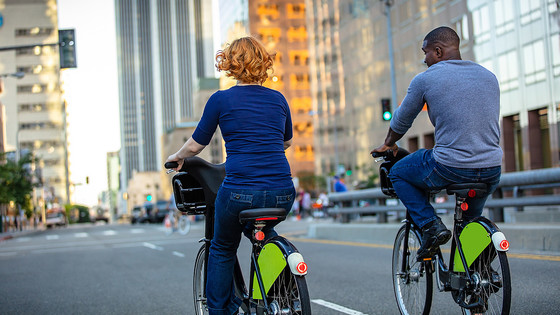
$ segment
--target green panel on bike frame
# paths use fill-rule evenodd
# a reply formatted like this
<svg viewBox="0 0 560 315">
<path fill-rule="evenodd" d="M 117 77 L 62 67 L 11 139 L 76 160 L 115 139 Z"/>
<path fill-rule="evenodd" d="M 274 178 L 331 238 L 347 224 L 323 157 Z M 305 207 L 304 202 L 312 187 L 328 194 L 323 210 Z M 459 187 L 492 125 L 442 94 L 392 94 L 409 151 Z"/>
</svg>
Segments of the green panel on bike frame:
<svg viewBox="0 0 560 315">
<path fill-rule="evenodd" d="M 473 222 L 466 225 L 459 237 L 465 257 L 466 262 L 469 267 L 482 252 L 491 242 L 491 236 L 485 228 L 480 224 L 476 222 Z M 454 257 L 454 272 L 465 272 L 458 250 L 456 250 Z"/>
<path fill-rule="evenodd" d="M 258 259 L 258 263 L 262 278 L 265 291 L 267 294 L 273 283 L 285 268 L 287 264 L 286 260 L 281 250 L 273 243 L 269 243 L 264 246 L 259 255 Z M 253 277 L 253 299 L 262 299 L 262 295 L 259 286 L 256 274 Z"/>
</svg>

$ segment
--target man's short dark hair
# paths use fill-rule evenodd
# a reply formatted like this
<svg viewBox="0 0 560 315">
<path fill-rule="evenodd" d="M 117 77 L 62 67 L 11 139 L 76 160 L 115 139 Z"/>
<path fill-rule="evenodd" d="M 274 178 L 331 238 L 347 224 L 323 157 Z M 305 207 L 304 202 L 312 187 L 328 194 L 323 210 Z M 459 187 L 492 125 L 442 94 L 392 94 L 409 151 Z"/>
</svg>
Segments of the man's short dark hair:
<svg viewBox="0 0 560 315">
<path fill-rule="evenodd" d="M 431 45 L 437 42 L 453 46 L 459 47 L 460 39 L 456 32 L 451 28 L 446 26 L 442 26 L 435 29 L 430 32 L 425 36 L 424 40 L 427 41 L 427 45 Z"/>
</svg>

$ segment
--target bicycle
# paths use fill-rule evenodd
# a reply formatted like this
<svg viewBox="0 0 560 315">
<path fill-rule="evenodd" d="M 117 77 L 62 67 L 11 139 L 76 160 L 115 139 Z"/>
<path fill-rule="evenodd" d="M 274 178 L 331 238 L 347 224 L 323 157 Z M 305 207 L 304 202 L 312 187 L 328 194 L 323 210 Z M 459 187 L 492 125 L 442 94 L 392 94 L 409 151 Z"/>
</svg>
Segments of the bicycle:
<svg viewBox="0 0 560 315">
<path fill-rule="evenodd" d="M 239 215 L 240 224 L 249 224 L 253 231 L 249 285 L 247 290 L 238 258 L 234 268 L 234 285 L 236 294 L 242 301 L 241 310 L 246 314 L 295 314 L 306 315 L 311 314 L 310 300 L 305 277 L 308 267 L 302 256 L 293 244 L 280 235 L 264 240 L 265 235 L 262 230 L 268 223 L 283 221 L 286 217 L 286 211 L 281 208 L 259 208 L 244 210 Z M 214 216 L 214 202 L 219 188 L 225 176 L 225 164 L 212 164 L 198 157 L 185 158 L 181 171 L 172 177 L 173 191 L 177 208 L 181 211 L 190 215 L 205 215 L 205 237 L 199 241 L 203 243 L 196 256 L 193 281 L 193 290 L 195 310 L 197 315 L 208 314 L 205 291 L 209 248 L 213 236 Z M 168 169 L 178 167 L 176 162 L 168 162 L 164 165 Z"/>
<path fill-rule="evenodd" d="M 454 302 L 460 306 L 463 314 L 509 314 L 511 302 L 511 282 L 509 266 L 506 253 L 510 246 L 505 236 L 493 222 L 481 216 L 465 222 L 462 215 L 468 208 L 468 199 L 480 194 L 486 193 L 487 185 L 483 183 L 464 183 L 450 185 L 444 188 L 448 195 L 455 195 L 455 211 L 448 268 L 440 247 L 434 256 L 417 262 L 416 254 L 421 245 L 421 230 L 412 220 L 407 209 L 405 219 L 396 236 L 392 256 L 392 274 L 395 297 L 401 314 L 429 314 L 431 308 L 433 289 L 433 274 L 435 274 L 437 286 L 440 292 L 451 292 Z M 380 177 L 382 192 L 394 198 L 398 198 L 387 175 L 394 164 L 409 153 L 401 148 L 395 157 L 391 151 L 371 154 L 377 161 L 384 160 L 380 167 Z M 431 191 L 432 195 L 439 191 Z"/>
<path fill-rule="evenodd" d="M 177 230 L 181 235 L 186 235 L 189 233 L 191 224 L 189 219 L 187 215 L 180 212 L 174 209 L 170 209 L 168 214 L 165 217 L 163 222 L 164 228 L 166 235 L 170 235 Z"/>
</svg>

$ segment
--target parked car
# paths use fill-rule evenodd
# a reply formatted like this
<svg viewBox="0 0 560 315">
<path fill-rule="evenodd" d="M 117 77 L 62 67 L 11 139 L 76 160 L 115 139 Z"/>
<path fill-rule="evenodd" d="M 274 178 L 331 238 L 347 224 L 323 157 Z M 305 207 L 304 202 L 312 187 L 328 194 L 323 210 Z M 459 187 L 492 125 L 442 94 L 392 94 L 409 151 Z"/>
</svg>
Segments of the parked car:
<svg viewBox="0 0 560 315">
<path fill-rule="evenodd" d="M 46 218 L 45 225 L 47 228 L 51 228 L 57 226 L 66 226 L 67 224 L 67 219 L 65 213 L 61 210 L 63 209 L 48 209 L 46 213 Z"/>
<path fill-rule="evenodd" d="M 133 207 L 131 217 L 131 222 L 132 224 L 139 223 L 147 223 L 151 222 L 151 220 L 150 216 L 154 207 L 154 203 L 152 203 L 147 202 L 142 205 L 138 205 Z"/>
<path fill-rule="evenodd" d="M 150 211 L 149 212 L 149 221 L 152 223 L 162 223 L 169 212 L 169 202 L 165 200 L 160 200 L 155 203 L 155 207 Z"/>
<path fill-rule="evenodd" d="M 98 221 L 104 221 L 105 223 L 109 223 L 109 218 L 110 216 L 109 209 L 99 206 L 95 206 L 90 209 L 90 221 L 94 223 Z"/>
</svg>

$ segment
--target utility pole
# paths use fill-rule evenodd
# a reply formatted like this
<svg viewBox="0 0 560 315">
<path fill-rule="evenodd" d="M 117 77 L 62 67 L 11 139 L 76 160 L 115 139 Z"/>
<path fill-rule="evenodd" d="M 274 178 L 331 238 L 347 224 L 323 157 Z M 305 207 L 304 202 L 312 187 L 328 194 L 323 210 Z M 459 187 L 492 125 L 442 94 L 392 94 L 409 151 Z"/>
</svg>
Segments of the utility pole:
<svg viewBox="0 0 560 315">
<path fill-rule="evenodd" d="M 390 11 L 391 7 L 394 3 L 394 0 L 379 0 L 384 3 L 385 7 L 385 12 L 387 23 L 387 36 L 389 52 L 391 80 L 391 110 L 393 114 L 395 110 L 397 103 L 396 80 L 394 61 L 393 44 L 392 35 L 391 16 Z"/>
</svg>

